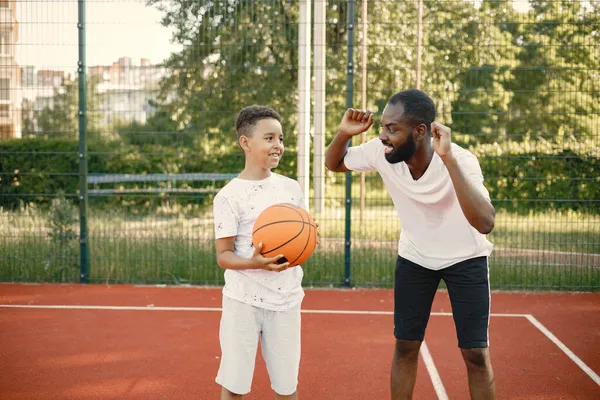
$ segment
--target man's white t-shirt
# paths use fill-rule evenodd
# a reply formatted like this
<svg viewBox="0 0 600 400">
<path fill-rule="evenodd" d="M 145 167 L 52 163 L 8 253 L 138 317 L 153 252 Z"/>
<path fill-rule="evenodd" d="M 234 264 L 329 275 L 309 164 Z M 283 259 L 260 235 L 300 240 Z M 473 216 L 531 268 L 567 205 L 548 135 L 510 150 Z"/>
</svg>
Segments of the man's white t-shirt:
<svg viewBox="0 0 600 400">
<path fill-rule="evenodd" d="M 438 270 L 468 259 L 491 254 L 493 247 L 486 237 L 470 225 L 461 208 L 448 171 L 440 157 L 434 152 L 431 162 L 423 176 L 415 181 L 412 176 L 406 163 L 402 162 L 391 164 L 385 158 L 383 145 L 380 139 L 375 138 L 362 145 L 349 148 L 344 160 L 345 167 L 354 171 L 377 171 L 387 187 L 400 219 L 402 228 L 398 245 L 398 254 L 402 257 L 429 269 Z M 489 193 L 483 184 L 482 172 L 477 158 L 470 152 L 452 143 L 452 151 L 467 180 L 472 184 L 489 200 Z"/>
<path fill-rule="evenodd" d="M 252 243 L 252 228 L 259 214 L 269 206 L 280 203 L 291 203 L 306 209 L 303 193 L 297 181 L 272 172 L 268 178 L 258 181 L 235 178 L 222 188 L 215 197 L 213 207 L 216 239 L 235 236 L 234 253 L 241 258 L 251 258 L 254 251 Z M 223 291 L 224 295 L 238 301 L 262 308 L 277 311 L 287 310 L 299 306 L 304 296 L 301 282 L 304 274 L 300 265 L 280 272 L 276 272 L 259 269 L 232 270 L 228 269 L 224 272 L 225 284 Z"/>
</svg>

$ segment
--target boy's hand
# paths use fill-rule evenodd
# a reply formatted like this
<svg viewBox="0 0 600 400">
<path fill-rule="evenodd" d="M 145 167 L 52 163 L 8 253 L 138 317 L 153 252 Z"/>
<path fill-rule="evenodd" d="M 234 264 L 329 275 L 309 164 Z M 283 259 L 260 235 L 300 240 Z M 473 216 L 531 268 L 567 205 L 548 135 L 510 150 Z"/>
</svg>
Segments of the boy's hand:
<svg viewBox="0 0 600 400">
<path fill-rule="evenodd" d="M 353 109 L 351 108 L 346 111 L 338 129 L 341 134 L 351 137 L 362 133 L 367 131 L 371 127 L 373 123 L 373 116 L 372 112 Z"/>
<path fill-rule="evenodd" d="M 258 266 L 259 269 L 263 269 L 269 271 L 280 272 L 288 268 L 290 263 L 286 262 L 278 265 L 277 261 L 284 257 L 283 253 L 274 257 L 267 258 L 263 256 L 260 252 L 264 244 L 260 243 L 255 247 L 252 259 L 253 263 Z"/>
<path fill-rule="evenodd" d="M 431 130 L 433 141 L 433 147 L 435 152 L 441 157 L 445 157 L 451 154 L 451 129 L 448 127 L 438 122 L 431 122 Z"/>
</svg>

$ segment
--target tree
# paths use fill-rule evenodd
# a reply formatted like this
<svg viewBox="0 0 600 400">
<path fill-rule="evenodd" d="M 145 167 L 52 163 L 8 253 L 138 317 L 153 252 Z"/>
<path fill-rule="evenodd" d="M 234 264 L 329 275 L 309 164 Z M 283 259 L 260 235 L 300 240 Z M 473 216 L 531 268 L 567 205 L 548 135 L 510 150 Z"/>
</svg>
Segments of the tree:
<svg viewBox="0 0 600 400">
<path fill-rule="evenodd" d="M 164 13 L 162 24 L 175 29 L 173 40 L 183 46 L 183 51 L 171 55 L 165 64 L 171 74 L 162 81 L 158 100 L 160 109 L 164 110 L 176 123 L 178 130 L 196 134 L 193 147 L 214 157 L 238 152 L 234 124 L 237 111 L 244 106 L 257 103 L 271 106 L 282 115 L 287 148 L 291 150 L 295 149 L 295 135 L 297 100 L 297 35 L 298 7 L 297 2 L 230 0 L 224 2 L 175 0 L 149 0 L 148 4 L 155 6 Z M 293 172 L 295 163 L 295 156 L 284 157 L 282 164 Z"/>
<path fill-rule="evenodd" d="M 493 142 L 506 138 L 507 130 L 508 108 L 513 95 L 509 88 L 512 78 L 511 70 L 516 64 L 516 59 L 519 49 L 513 40 L 514 21 L 519 17 L 510 3 L 485 0 L 460 31 L 468 42 L 461 50 L 461 55 L 464 60 L 461 72 L 455 77 L 458 87 L 458 95 L 452 103 L 452 129 L 459 134 L 456 138 L 463 142 Z"/>
<path fill-rule="evenodd" d="M 510 105 L 509 132 L 515 136 L 534 136 L 560 142 L 564 136 L 571 135 L 578 138 L 590 138 L 596 133 L 599 119 L 596 109 L 599 100 L 600 86 L 598 78 L 598 59 L 592 53 L 598 40 L 598 28 L 600 20 L 597 1 L 591 2 L 588 9 L 583 6 L 583 2 L 562 0 L 558 1 L 535 0 L 531 2 L 532 9 L 527 16 L 532 23 L 522 24 L 515 33 L 515 40 L 520 44 L 519 67 L 513 70 L 514 78 L 511 88 L 515 93 Z"/>
<path fill-rule="evenodd" d="M 77 139 L 79 131 L 79 85 L 78 80 L 69 80 L 64 82 L 62 86 L 56 89 L 50 105 L 45 107 L 41 111 L 37 117 L 38 126 L 42 133 L 49 137 L 56 138 Z M 86 100 L 87 114 L 87 132 L 92 135 L 99 132 L 101 115 L 98 113 L 101 97 L 98 93 L 99 78 L 90 78 L 87 82 L 87 96 Z"/>
</svg>

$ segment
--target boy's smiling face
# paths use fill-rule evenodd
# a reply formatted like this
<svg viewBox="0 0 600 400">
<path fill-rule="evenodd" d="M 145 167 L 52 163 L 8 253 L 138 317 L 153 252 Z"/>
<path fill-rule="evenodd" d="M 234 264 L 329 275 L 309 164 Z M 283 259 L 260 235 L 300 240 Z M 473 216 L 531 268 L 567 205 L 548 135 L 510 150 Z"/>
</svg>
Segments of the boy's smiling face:
<svg viewBox="0 0 600 400">
<path fill-rule="evenodd" d="M 277 167 L 284 152 L 283 136 L 282 127 L 278 120 L 271 118 L 265 118 L 260 120 L 251 128 L 251 132 L 249 136 L 244 136 L 240 137 L 240 144 L 245 153 L 247 159 L 255 166 L 270 170 Z"/>
</svg>

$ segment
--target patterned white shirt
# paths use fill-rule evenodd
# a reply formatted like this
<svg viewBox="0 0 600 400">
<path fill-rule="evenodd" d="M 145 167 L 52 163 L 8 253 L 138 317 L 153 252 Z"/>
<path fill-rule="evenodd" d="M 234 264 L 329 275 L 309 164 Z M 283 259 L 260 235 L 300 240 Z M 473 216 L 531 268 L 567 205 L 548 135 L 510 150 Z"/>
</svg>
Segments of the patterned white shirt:
<svg viewBox="0 0 600 400">
<path fill-rule="evenodd" d="M 297 181 L 272 172 L 268 178 L 258 181 L 235 178 L 220 190 L 215 197 L 213 205 L 215 233 L 215 239 L 235 237 L 234 252 L 238 257 L 251 258 L 254 251 L 252 243 L 252 228 L 259 214 L 269 206 L 280 203 L 291 203 L 306 209 L 303 193 Z M 299 306 L 304 296 L 304 292 L 301 286 L 303 271 L 301 265 L 281 272 L 276 272 L 257 269 L 235 270 L 225 270 L 225 278 L 224 295 L 238 301 L 262 308 L 277 311 L 286 310 Z"/>
</svg>

